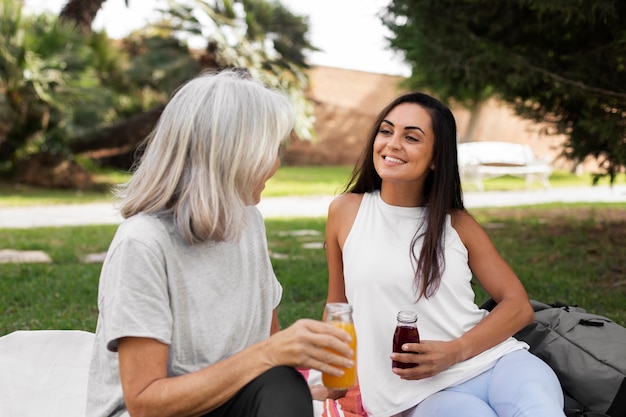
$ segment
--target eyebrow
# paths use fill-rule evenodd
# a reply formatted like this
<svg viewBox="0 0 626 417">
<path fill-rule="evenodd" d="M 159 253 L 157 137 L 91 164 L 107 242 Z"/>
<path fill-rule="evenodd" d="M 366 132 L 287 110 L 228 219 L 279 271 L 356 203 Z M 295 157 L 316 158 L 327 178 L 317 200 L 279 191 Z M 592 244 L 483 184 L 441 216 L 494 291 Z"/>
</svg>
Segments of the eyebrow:
<svg viewBox="0 0 626 417">
<path fill-rule="evenodd" d="M 423 133 L 422 134 L 426 135 L 425 131 L 421 128 L 417 126 L 407 126 L 406 125 L 405 130 L 418 130 Z M 383 122 L 388 124 L 392 126 L 392 127 L 396 127 L 395 126 L 393 123 L 386 119 L 383 119 Z"/>
</svg>

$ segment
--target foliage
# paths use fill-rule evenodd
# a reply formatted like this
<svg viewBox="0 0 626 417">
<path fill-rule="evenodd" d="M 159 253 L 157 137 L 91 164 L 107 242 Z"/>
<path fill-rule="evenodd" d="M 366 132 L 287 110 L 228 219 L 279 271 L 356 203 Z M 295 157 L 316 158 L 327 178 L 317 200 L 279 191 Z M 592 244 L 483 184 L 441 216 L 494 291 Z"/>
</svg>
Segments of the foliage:
<svg viewBox="0 0 626 417">
<path fill-rule="evenodd" d="M 112 91 L 102 86 L 92 66 L 95 56 L 89 45 L 89 37 L 82 36 L 73 26 L 62 22 L 50 15 L 28 16 L 22 14 L 20 3 L 9 0 L 0 0 L 0 161 L 2 171 L 10 170 L 16 161 L 38 152 L 61 154 L 67 152 L 67 144 L 71 137 L 100 124 L 107 115 L 101 111 L 109 107 L 112 99 Z"/>
<path fill-rule="evenodd" d="M 532 298 L 548 302 L 558 301 L 579 305 L 594 313 L 607 316 L 626 326 L 626 312 L 623 307 L 626 291 L 623 273 L 626 267 L 622 242 L 626 233 L 626 224 L 623 219 L 611 221 L 603 217 L 604 212 L 623 210 L 623 205 L 597 205 L 524 208 L 506 213 L 501 209 L 472 210 L 474 214 L 487 230 L 498 249 L 520 277 Z M 0 264 L 0 336 L 21 329 L 74 329 L 94 331 L 97 317 L 96 302 L 100 264 L 83 264 L 82 259 L 86 254 L 106 252 L 117 226 L 81 226 L 73 227 L 22 229 L 0 229 L 0 240 L 5 248 L 46 251 L 53 260 L 51 264 Z M 266 219 L 270 253 L 275 271 L 284 288 L 283 298 L 278 310 L 280 322 L 283 327 L 302 317 L 321 318 L 327 287 L 327 271 L 323 245 L 325 218 Z M 487 295 L 477 286 L 475 290 L 477 303 L 483 302 Z"/>
<path fill-rule="evenodd" d="M 394 0 L 383 15 L 383 22 L 394 34 L 390 45 L 404 53 L 414 72 L 408 81 L 412 87 L 433 89 L 443 99 L 473 104 L 492 93 L 513 104 L 518 114 L 530 119 L 549 123 L 551 133 L 568 135 L 563 154 L 576 162 L 590 156 L 598 159 L 604 172 L 613 180 L 618 173 L 625 172 L 626 162 L 626 25 L 626 3 L 616 0 L 549 2 L 538 0 Z"/>
<path fill-rule="evenodd" d="M 201 69 L 200 65 L 192 55 L 191 51 L 185 43 L 167 34 L 159 33 L 146 29 L 131 34 L 121 41 L 121 48 L 128 56 L 128 62 L 124 69 L 123 76 L 126 82 L 116 86 L 116 91 L 120 98 L 120 102 L 128 104 L 123 116 L 128 117 L 166 103 L 173 91 L 186 81 L 198 74 Z"/>
<path fill-rule="evenodd" d="M 308 82 L 308 78 L 305 72 L 307 65 L 304 58 L 304 51 L 317 49 L 307 40 L 308 22 L 306 17 L 294 15 L 279 3 L 265 0 L 189 0 L 185 2 L 168 0 L 168 8 L 161 10 L 165 18 L 154 26 L 161 31 L 168 32 L 180 39 L 203 39 L 206 45 L 204 57 L 214 68 L 233 67 L 244 68 L 269 86 L 280 90 L 287 94 L 296 108 L 297 118 L 294 130 L 296 135 L 303 139 L 311 139 L 313 135 L 313 104 L 304 96 Z"/>
<path fill-rule="evenodd" d="M 313 105 L 303 96 L 308 80 L 304 72 L 303 50 L 314 49 L 306 40 L 307 24 L 306 18 L 293 15 L 279 4 L 262 0 L 231 1 L 227 0 L 205 1 L 201 0 L 171 1 L 160 22 L 137 31 L 121 41 L 111 40 L 105 32 L 84 31 L 84 24 L 71 19 L 86 13 L 92 18 L 103 1 L 73 2 L 61 20 L 51 15 L 27 16 L 22 14 L 22 2 L 0 0 L 0 173 L 7 177 L 20 162 L 37 153 L 50 153 L 70 159 L 76 154 L 112 148 L 130 151 L 144 138 L 175 89 L 205 68 L 243 67 L 272 87 L 283 90 L 292 100 L 297 109 L 296 134 L 302 138 L 311 138 L 313 130 Z M 203 51 L 191 50 L 187 42 L 191 36 L 200 36 L 207 46 Z"/>
<path fill-rule="evenodd" d="M 74 24 L 84 33 L 87 34 L 91 32 L 92 23 L 95 18 L 98 11 L 101 8 L 102 4 L 105 0 L 67 0 L 60 14 L 60 19 L 65 19 Z M 127 7 L 128 5 L 128 0 L 125 0 Z"/>
</svg>

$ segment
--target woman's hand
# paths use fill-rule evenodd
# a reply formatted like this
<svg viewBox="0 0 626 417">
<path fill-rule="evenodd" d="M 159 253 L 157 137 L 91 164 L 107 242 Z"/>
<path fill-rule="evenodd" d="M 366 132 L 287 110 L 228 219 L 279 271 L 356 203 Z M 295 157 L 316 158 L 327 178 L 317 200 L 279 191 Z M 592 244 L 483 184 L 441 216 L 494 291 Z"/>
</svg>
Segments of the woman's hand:
<svg viewBox="0 0 626 417">
<path fill-rule="evenodd" d="M 259 375 L 273 367 L 283 365 L 316 369 L 339 377 L 344 373 L 341 368 L 353 366 L 353 353 L 349 345 L 351 335 L 325 322 L 305 319 L 297 322 L 289 328 L 275 333 L 268 339 L 251 346 L 227 358 L 197 371 L 174 377 L 167 377 L 169 346 L 151 338 L 126 337 L 119 340 L 118 351 L 120 374 L 126 405 L 132 415 L 194 416 L 203 415 L 221 405 L 231 398 L 244 386 Z M 186 398 L 181 403 L 180 398 Z"/>
<path fill-rule="evenodd" d="M 291 326 L 272 335 L 267 342 L 269 347 L 268 354 L 272 366 L 287 365 L 287 366 L 316 369 L 322 372 L 336 376 L 344 375 L 342 368 L 348 368 L 354 365 L 353 357 L 355 353 L 349 346 L 351 336 L 346 332 L 328 323 L 309 319 L 300 319 Z"/>
<path fill-rule="evenodd" d="M 403 353 L 391 353 L 391 359 L 395 361 L 409 363 L 416 363 L 419 365 L 412 368 L 403 369 L 401 368 L 393 368 L 393 372 L 398 375 L 403 379 L 410 380 L 416 380 L 430 377 L 439 373 L 460 361 L 458 338 L 457 340 L 448 342 L 436 341 L 423 341 L 420 343 L 407 343 L 403 345 Z"/>
</svg>

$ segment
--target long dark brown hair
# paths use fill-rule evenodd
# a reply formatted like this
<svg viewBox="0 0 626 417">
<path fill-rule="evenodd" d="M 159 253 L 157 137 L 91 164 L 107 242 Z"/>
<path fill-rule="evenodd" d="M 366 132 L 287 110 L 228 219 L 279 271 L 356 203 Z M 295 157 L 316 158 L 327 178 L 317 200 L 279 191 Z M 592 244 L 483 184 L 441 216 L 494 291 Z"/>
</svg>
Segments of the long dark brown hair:
<svg viewBox="0 0 626 417">
<path fill-rule="evenodd" d="M 456 123 L 452 112 L 440 101 L 426 94 L 418 92 L 411 92 L 397 97 L 381 111 L 371 129 L 366 146 L 355 167 L 344 191 L 351 193 L 366 193 L 381 189 L 382 180 L 375 169 L 373 159 L 373 145 L 382 122 L 395 107 L 404 103 L 418 104 L 431 115 L 433 132 L 435 137 L 433 155 L 434 170 L 430 170 L 425 183 L 423 203 L 426 209 L 426 229 L 422 233 L 422 225 L 418 224 L 409 249 L 415 270 L 414 280 L 418 299 L 423 296 L 429 298 L 435 294 L 440 284 L 442 274 L 445 267 L 443 234 L 447 215 L 456 209 L 465 210 L 463 202 L 457 155 L 457 138 Z M 415 252 L 416 242 L 423 236 L 424 241 L 418 258 Z"/>
</svg>

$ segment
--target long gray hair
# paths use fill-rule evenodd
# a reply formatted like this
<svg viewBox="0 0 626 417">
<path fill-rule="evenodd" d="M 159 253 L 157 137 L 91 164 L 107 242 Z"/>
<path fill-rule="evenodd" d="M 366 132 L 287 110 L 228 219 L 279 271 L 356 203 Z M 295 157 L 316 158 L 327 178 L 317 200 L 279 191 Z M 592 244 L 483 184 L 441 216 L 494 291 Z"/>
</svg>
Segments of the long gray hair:
<svg viewBox="0 0 626 417">
<path fill-rule="evenodd" d="M 122 199 L 121 213 L 124 219 L 141 212 L 154 213 L 168 211 L 172 213 L 177 230 L 185 241 L 192 244 L 209 240 L 222 241 L 238 237 L 244 225 L 246 205 L 253 204 L 253 192 L 269 174 L 275 163 L 280 144 L 291 132 L 294 122 L 294 110 L 285 95 L 268 88 L 242 71 L 227 70 L 217 73 L 205 73 L 189 81 L 178 89 L 164 110 L 155 128 L 146 139 L 146 147 L 130 181 L 116 189 L 116 195 Z"/>
</svg>

